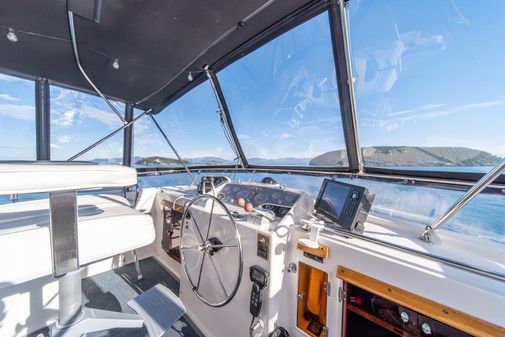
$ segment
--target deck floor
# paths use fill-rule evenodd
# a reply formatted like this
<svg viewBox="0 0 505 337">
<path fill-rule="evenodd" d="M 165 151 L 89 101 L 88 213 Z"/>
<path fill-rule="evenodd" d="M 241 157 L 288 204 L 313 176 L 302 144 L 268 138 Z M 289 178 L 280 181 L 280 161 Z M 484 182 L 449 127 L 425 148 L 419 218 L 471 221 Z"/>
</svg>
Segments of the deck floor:
<svg viewBox="0 0 505 337">
<path fill-rule="evenodd" d="M 151 258 L 140 261 L 140 265 L 143 276 L 143 280 L 137 281 L 135 269 L 133 264 L 126 265 L 117 269 L 96 275 L 82 280 L 83 299 L 83 303 L 86 307 L 128 313 L 135 313 L 127 304 L 128 300 L 159 283 L 164 285 L 176 294 L 179 292 L 179 282 L 162 267 L 157 261 Z M 147 330 L 143 327 L 139 329 L 116 329 L 103 331 L 87 334 L 87 337 L 149 337 Z M 197 337 L 199 336 L 186 321 L 185 316 L 173 325 L 173 327 L 164 334 L 163 337 Z M 46 328 L 29 335 L 29 337 L 36 337 L 47 336 L 48 329 Z"/>
</svg>

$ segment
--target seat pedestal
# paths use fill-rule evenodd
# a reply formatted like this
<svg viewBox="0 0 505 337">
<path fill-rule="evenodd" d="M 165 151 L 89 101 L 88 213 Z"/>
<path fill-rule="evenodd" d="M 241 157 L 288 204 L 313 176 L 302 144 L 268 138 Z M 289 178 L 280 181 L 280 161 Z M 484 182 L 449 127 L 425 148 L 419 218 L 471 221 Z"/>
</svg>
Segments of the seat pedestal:
<svg viewBox="0 0 505 337">
<path fill-rule="evenodd" d="M 82 306 L 81 297 L 82 292 L 81 287 L 81 269 L 67 274 L 59 279 L 59 318 L 57 322 L 51 326 L 50 333 L 50 337 L 76 337 L 81 336 L 86 333 L 116 328 L 140 328 L 143 324 L 142 318 L 138 315 L 87 308 Z"/>
<path fill-rule="evenodd" d="M 55 337 L 69 337 L 80 336 L 88 332 L 117 328 L 141 328 L 144 321 L 137 315 L 86 308 L 82 306 L 81 271 L 79 264 L 79 259 L 77 233 L 77 202 L 76 191 L 53 192 L 49 194 L 50 208 L 50 233 L 52 250 L 53 276 L 59 280 L 59 315 L 58 320 L 51 328 L 50 336 Z"/>
</svg>

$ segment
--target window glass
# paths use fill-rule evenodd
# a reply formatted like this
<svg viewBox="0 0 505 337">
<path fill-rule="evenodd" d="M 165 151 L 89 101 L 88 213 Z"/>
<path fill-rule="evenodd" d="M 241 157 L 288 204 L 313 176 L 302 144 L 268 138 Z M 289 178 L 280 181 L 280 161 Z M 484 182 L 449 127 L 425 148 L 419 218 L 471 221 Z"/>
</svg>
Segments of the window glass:
<svg viewBox="0 0 505 337">
<path fill-rule="evenodd" d="M 35 86 L 34 82 L 2 74 L 0 74 L 0 127 L 2 139 L 2 144 L 0 144 L 0 160 L 36 160 L 35 109 Z"/>
<path fill-rule="evenodd" d="M 261 165 L 287 165 L 348 166 L 340 112 L 336 77 L 328 17 L 327 13 L 323 13 L 280 36 L 224 69 L 218 75 L 238 137 L 249 163 Z"/>
<path fill-rule="evenodd" d="M 214 93 L 208 81 L 206 81 L 190 91 L 162 111 L 154 117 L 187 165 L 191 166 L 210 165 L 233 165 L 235 156 L 225 137 L 221 124 Z M 181 166 L 175 155 L 150 117 L 146 116 L 134 124 L 134 155 L 133 162 L 135 166 L 172 166 L 177 167 Z"/>
<path fill-rule="evenodd" d="M 56 160 L 66 160 L 91 145 L 118 128 L 122 126 L 122 122 L 104 101 L 99 97 L 55 86 L 51 86 L 51 159 Z M 123 140 L 123 132 L 120 132 L 108 140 L 76 159 L 107 164 L 122 164 Z M 119 113 L 124 114 L 124 104 L 112 101 Z"/>
<path fill-rule="evenodd" d="M 349 9 L 350 37 L 355 84 L 360 138 L 365 165 L 395 167 L 415 169 L 442 169 L 454 171 L 487 171 L 505 155 L 505 140 L 503 136 L 505 77 L 505 46 L 502 39 L 505 34 L 505 22 L 502 15 L 505 11 L 505 1 L 440 1 L 428 2 L 421 0 L 402 1 L 396 0 L 380 1 L 351 1 Z"/>
<path fill-rule="evenodd" d="M 415 234 L 421 234 L 426 225 L 431 224 L 459 198 L 463 195 L 462 191 L 411 185 L 406 185 L 399 183 L 374 181 L 370 180 L 337 178 L 341 181 L 366 187 L 376 195 L 370 211 L 371 215 L 385 220 L 390 223 L 397 223 L 408 224 L 413 228 L 407 229 Z M 452 232 L 494 242 L 505 245 L 505 220 L 503 216 L 504 206 L 504 195 L 481 193 L 458 213 L 455 217 L 441 227 L 438 231 Z M 235 173 L 226 172 L 225 174 L 234 180 L 253 181 L 258 182 L 265 177 L 271 177 L 279 183 L 291 188 L 300 189 L 316 199 L 324 177 L 289 174 L 269 173 L 259 172 L 254 174 L 248 173 Z M 144 187 L 157 186 L 167 186 L 185 184 L 190 184 L 191 180 L 187 174 L 171 174 L 158 176 L 140 177 L 139 180 Z M 221 174 L 218 172 L 195 174 L 198 182 L 203 175 Z M 418 236 L 414 236 L 416 241 Z"/>
</svg>

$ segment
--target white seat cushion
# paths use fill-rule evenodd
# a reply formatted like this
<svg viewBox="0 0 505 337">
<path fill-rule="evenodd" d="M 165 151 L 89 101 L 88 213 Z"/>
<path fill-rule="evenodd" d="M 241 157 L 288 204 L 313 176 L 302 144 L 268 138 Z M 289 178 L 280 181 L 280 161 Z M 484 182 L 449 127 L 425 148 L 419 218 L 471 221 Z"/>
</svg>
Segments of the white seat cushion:
<svg viewBox="0 0 505 337">
<path fill-rule="evenodd" d="M 135 169 L 118 165 L 63 164 L 36 163 L 8 164 L 0 164 L 0 193 L 5 195 L 12 194 L 35 193 L 59 191 L 73 191 L 103 188 L 122 187 L 131 186 L 137 184 L 137 174 Z"/>
<path fill-rule="evenodd" d="M 155 235 L 153 223 L 151 216 L 143 214 L 136 210 L 131 208 L 127 200 L 119 196 L 111 195 L 87 195 L 78 197 L 78 235 L 80 264 L 84 265 L 150 244 L 154 241 Z M 47 199 L 0 205 L 0 271 L 0 288 L 48 275 L 52 273 L 50 237 L 49 232 L 49 203 Z"/>
</svg>

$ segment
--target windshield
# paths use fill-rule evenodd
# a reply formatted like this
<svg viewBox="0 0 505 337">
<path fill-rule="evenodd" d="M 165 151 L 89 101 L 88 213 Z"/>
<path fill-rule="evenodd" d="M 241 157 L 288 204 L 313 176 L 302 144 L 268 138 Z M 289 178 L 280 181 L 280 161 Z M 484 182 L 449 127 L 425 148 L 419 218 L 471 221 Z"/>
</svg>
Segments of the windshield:
<svg viewBox="0 0 505 337">
<path fill-rule="evenodd" d="M 8 141 L 0 144 L 0 160 L 36 160 L 35 120 L 35 100 L 34 93 L 35 87 L 34 82 L 6 75 L 0 74 L 0 128 L 3 139 Z"/>
<path fill-rule="evenodd" d="M 50 122 L 51 138 L 51 160 L 66 160 L 97 141 L 108 134 L 122 126 L 122 122 L 118 117 L 100 97 L 51 85 L 50 94 L 51 118 Z M 123 133 L 118 133 L 103 143 L 91 150 L 76 159 L 96 162 L 102 164 L 122 164 L 123 158 Z M 124 115 L 125 107 L 123 103 L 111 101 L 119 113 Z"/>
<path fill-rule="evenodd" d="M 327 13 L 323 13 L 280 36 L 224 69 L 218 75 L 239 140 L 250 164 L 264 165 L 317 166 L 348 166 L 343 133 L 328 17 Z"/>
<path fill-rule="evenodd" d="M 215 96 L 209 82 L 206 81 L 187 93 L 158 114 L 154 116 L 160 126 L 188 166 L 211 165 L 232 165 L 236 163 L 234 154 L 224 134 Z M 155 166 L 181 166 L 175 155 L 150 117 L 143 117 L 134 126 L 134 158 L 133 162 L 136 167 Z"/>
<path fill-rule="evenodd" d="M 381 166 L 413 169 L 485 172 L 498 163 L 505 154 L 505 138 L 503 132 L 505 105 L 505 66 L 505 47 L 503 43 L 505 1 L 437 1 L 428 3 L 422 0 L 401 1 L 389 0 L 385 1 L 351 1 L 349 8 L 350 36 L 360 137 L 365 166 Z"/>
</svg>

